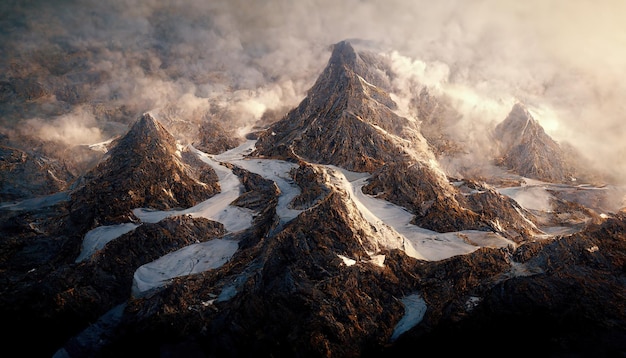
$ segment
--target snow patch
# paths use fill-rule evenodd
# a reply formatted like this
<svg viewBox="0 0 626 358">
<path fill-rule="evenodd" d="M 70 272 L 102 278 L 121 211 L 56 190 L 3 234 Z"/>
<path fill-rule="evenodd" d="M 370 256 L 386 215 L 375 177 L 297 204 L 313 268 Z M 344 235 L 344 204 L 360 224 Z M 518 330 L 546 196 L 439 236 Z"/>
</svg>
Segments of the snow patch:
<svg viewBox="0 0 626 358">
<path fill-rule="evenodd" d="M 216 302 L 222 302 L 227 301 L 231 299 L 236 296 L 237 292 L 236 286 L 232 285 L 226 285 L 222 290 L 216 300 Z"/>
<path fill-rule="evenodd" d="M 123 235 L 136 229 L 140 225 L 132 223 L 124 223 L 124 224 L 105 226 L 101 226 L 91 230 L 85 234 L 82 245 L 81 252 L 75 262 L 78 263 L 87 259 L 93 255 L 96 251 L 100 250 L 109 242 Z"/>
<path fill-rule="evenodd" d="M 404 333 L 411 329 L 421 322 L 425 314 L 427 307 L 425 300 L 418 294 L 412 294 L 401 299 L 405 311 L 404 315 L 396 325 L 393 333 L 391 337 L 391 341 L 394 341 Z"/>
<path fill-rule="evenodd" d="M 50 195 L 27 199 L 21 201 L 15 202 L 10 202 L 0 203 L 0 209 L 7 209 L 13 211 L 19 211 L 24 210 L 29 211 L 47 207 L 55 205 L 61 202 L 69 200 L 69 192 L 58 192 Z"/>
<path fill-rule="evenodd" d="M 501 194 L 507 196 L 513 199 L 521 206 L 526 209 L 548 212 L 552 211 L 552 206 L 551 202 L 552 196 L 543 186 L 524 186 L 520 187 L 501 188 L 497 191 Z"/>
<path fill-rule="evenodd" d="M 108 151 L 108 147 L 112 142 L 115 138 L 113 138 L 106 141 L 101 142 L 88 145 L 88 148 L 92 150 L 104 153 L 107 153 Z"/>
<path fill-rule="evenodd" d="M 355 264 L 356 264 L 356 260 L 348 258 L 348 257 L 338 254 L 337 256 L 342 259 L 345 265 L 347 266 L 351 266 Z"/>
<path fill-rule="evenodd" d="M 371 255 L 370 258 L 370 262 L 375 265 L 380 267 L 384 267 L 384 263 L 386 258 L 385 255 Z"/>
<path fill-rule="evenodd" d="M 213 269 L 217 269 L 229 261 L 238 249 L 238 242 L 226 239 L 215 239 L 206 242 L 190 245 L 174 252 L 168 254 L 154 261 L 140 267 L 135 271 L 133 279 L 132 294 L 135 297 L 140 297 L 145 293 L 153 289 L 164 286 L 169 280 L 177 277 L 199 273 Z"/>
</svg>

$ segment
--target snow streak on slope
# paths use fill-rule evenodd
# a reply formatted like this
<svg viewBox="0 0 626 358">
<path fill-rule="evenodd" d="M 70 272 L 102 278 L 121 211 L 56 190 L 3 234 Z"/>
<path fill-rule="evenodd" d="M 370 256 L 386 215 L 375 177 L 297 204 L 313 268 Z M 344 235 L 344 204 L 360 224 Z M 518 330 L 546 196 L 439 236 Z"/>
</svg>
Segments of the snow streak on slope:
<svg viewBox="0 0 626 358">
<path fill-rule="evenodd" d="M 256 140 L 249 140 L 238 147 L 223 153 L 214 157 L 214 160 L 228 162 L 238 166 L 251 172 L 259 175 L 276 183 L 281 192 L 276 210 L 282 224 L 286 223 L 294 218 L 303 211 L 290 208 L 291 201 L 301 193 L 300 188 L 293 180 L 290 175 L 291 169 L 297 168 L 297 164 L 292 163 L 280 160 L 262 159 L 245 159 L 244 155 L 250 153 L 254 148 Z"/>
<path fill-rule="evenodd" d="M 228 162 L 260 175 L 267 179 L 275 181 L 281 191 L 278 203 L 277 214 L 280 218 L 282 224 L 294 218 L 302 211 L 290 209 L 289 204 L 300 192 L 299 187 L 289 178 L 289 171 L 297 165 L 285 161 L 262 159 L 245 159 L 243 155 L 249 153 L 254 146 L 255 141 L 249 141 L 240 146 L 217 156 L 208 155 L 194 148 L 190 149 L 204 161 L 214 168 L 220 180 L 222 192 L 210 199 L 194 207 L 174 213 L 170 211 L 161 212 L 153 211 L 137 210 L 133 212 L 145 222 L 145 219 L 158 221 L 166 216 L 184 213 L 211 218 L 224 224 L 228 231 L 236 231 L 244 229 L 250 226 L 252 221 L 250 211 L 228 205 L 241 194 L 241 185 L 238 179 L 231 170 L 219 164 L 219 162 Z M 215 239 L 210 241 L 188 246 L 164 256 L 137 269 L 134 276 L 132 291 L 134 296 L 139 296 L 153 289 L 165 285 L 170 279 L 181 276 L 198 273 L 221 267 L 234 255 L 238 248 L 238 242 L 227 239 Z M 240 217 L 242 212 L 248 215 Z"/>
<path fill-rule="evenodd" d="M 368 178 L 367 174 L 350 172 L 344 169 L 332 166 L 326 166 L 335 173 L 331 176 L 337 185 L 346 189 L 364 217 L 384 235 L 396 235 L 402 239 L 402 247 L 407 255 L 418 259 L 431 260 L 441 260 L 457 255 L 470 253 L 483 246 L 490 247 L 503 247 L 516 244 L 493 232 L 470 230 L 458 232 L 440 233 L 421 228 L 409 223 L 414 216 L 404 208 L 386 201 L 364 194 L 361 190 Z"/>
<path fill-rule="evenodd" d="M 221 191 L 217 194 L 205 201 L 188 209 L 180 210 L 155 211 L 149 209 L 139 208 L 132 211 L 143 222 L 155 223 L 167 217 L 188 214 L 194 217 L 202 217 L 222 223 L 226 229 L 231 232 L 236 232 L 250 227 L 252 223 L 252 212 L 248 209 L 230 205 L 241 193 L 243 188 L 237 176 L 229 169 L 221 165 L 206 154 L 190 146 L 190 149 L 203 161 L 211 166 L 215 171 L 219 179 Z"/>
<path fill-rule="evenodd" d="M 396 325 L 393 333 L 390 339 L 394 341 L 401 335 L 421 322 L 425 314 L 427 307 L 425 300 L 418 294 L 413 294 L 405 297 L 401 300 L 404 306 L 405 311 L 404 315 Z"/>
<path fill-rule="evenodd" d="M 231 258 L 238 249 L 238 242 L 226 239 L 215 239 L 206 242 L 190 245 L 162 257 L 154 261 L 139 267 L 135 272 L 133 280 L 132 292 L 133 296 L 138 297 L 144 293 L 154 288 L 162 286 L 170 279 L 181 276 L 199 273 L 212 269 L 219 268 Z"/>
<path fill-rule="evenodd" d="M 101 249 L 109 242 L 125 234 L 134 230 L 139 226 L 138 224 L 130 223 L 117 224 L 119 225 L 101 226 L 93 229 L 85 234 L 82 245 L 81 253 L 76 260 L 77 263 L 88 259 L 92 254 Z"/>
<path fill-rule="evenodd" d="M 30 211 L 52 206 L 69 199 L 69 192 L 59 192 L 54 194 L 22 200 L 17 202 L 8 202 L 0 203 L 0 209 L 8 209 L 14 211 L 19 211 L 21 210 Z"/>
</svg>

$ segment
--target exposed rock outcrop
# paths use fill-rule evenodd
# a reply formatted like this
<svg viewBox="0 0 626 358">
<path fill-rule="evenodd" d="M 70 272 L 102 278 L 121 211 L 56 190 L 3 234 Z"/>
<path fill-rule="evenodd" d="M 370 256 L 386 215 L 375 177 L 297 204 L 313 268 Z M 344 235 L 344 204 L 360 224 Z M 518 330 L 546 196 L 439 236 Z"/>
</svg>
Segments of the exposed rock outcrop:
<svg viewBox="0 0 626 358">
<path fill-rule="evenodd" d="M 566 156 L 559 144 L 546 134 L 544 130 L 538 122 L 522 104 L 516 103 L 506 119 L 496 126 L 494 134 L 500 145 L 500 157 L 497 162 L 520 175 L 549 182 L 570 182 L 575 176 L 572 166 L 566 160 Z"/>
<path fill-rule="evenodd" d="M 133 209 L 143 207 L 163 210 L 167 209 L 191 207 L 219 192 L 219 185 L 216 174 L 198 175 L 198 170 L 191 170 L 182 160 L 177 148 L 175 140 L 162 125 L 149 114 L 144 114 L 133 126 L 127 134 L 110 150 L 106 159 L 81 179 L 79 185 L 72 192 L 71 208 L 73 221 L 84 223 L 87 227 L 134 221 Z M 201 171 L 212 172 L 211 166 L 205 165 Z M 211 181 L 203 183 L 202 179 Z"/>
<path fill-rule="evenodd" d="M 364 172 L 372 172 L 386 163 L 409 157 L 414 160 L 426 160 L 432 156 L 423 138 L 419 133 L 416 122 L 395 114 L 396 105 L 384 88 L 386 79 L 378 72 L 367 65 L 376 56 L 357 52 L 349 42 L 344 41 L 336 44 L 327 66 L 304 100 L 283 119 L 273 125 L 259 136 L 255 155 L 270 157 L 289 158 L 296 160 L 300 158 L 316 163 L 331 164 L 355 171 Z M 405 147 L 409 142 L 412 150 L 407 151 Z"/>
</svg>

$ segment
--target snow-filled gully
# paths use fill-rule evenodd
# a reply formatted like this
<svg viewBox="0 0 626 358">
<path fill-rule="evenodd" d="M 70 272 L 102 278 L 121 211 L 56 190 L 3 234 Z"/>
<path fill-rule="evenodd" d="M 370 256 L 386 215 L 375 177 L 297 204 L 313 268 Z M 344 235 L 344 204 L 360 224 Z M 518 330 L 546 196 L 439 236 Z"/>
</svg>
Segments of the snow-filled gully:
<svg viewBox="0 0 626 358">
<path fill-rule="evenodd" d="M 361 189 L 365 184 L 369 174 L 356 173 L 332 166 L 325 166 L 334 185 L 346 191 L 363 217 L 376 228 L 390 248 L 402 248 L 409 256 L 426 260 L 441 260 L 452 256 L 469 253 L 483 246 L 502 247 L 511 242 L 494 233 L 474 231 L 439 233 L 410 224 L 413 215 L 403 208 L 389 202 L 364 194 Z M 242 193 L 242 184 L 229 168 L 218 163 L 225 162 L 231 163 L 275 182 L 281 191 L 276 212 L 282 224 L 287 223 L 303 211 L 290 208 L 289 203 L 301 192 L 288 173 L 297 165 L 286 161 L 244 157 L 254 149 L 255 141 L 249 140 L 240 146 L 219 155 L 211 156 L 192 147 L 188 148 L 215 170 L 220 181 L 222 192 L 195 206 L 184 210 L 160 211 L 138 208 L 132 212 L 143 222 L 154 223 L 167 217 L 186 214 L 222 222 L 228 232 L 236 232 L 250 227 L 253 213 L 247 209 L 229 205 Z M 223 238 L 188 246 L 142 266 L 135 272 L 133 294 L 138 295 L 165 284 L 169 280 L 176 277 L 218 268 L 230 259 L 237 249 L 237 242 Z M 107 227 L 98 227 L 85 234 L 82 251 L 76 262 L 86 259 L 110 241 L 137 228 L 137 224 L 128 223 Z"/>
<path fill-rule="evenodd" d="M 352 172 L 333 166 L 326 166 L 331 172 L 331 177 L 335 184 L 347 191 L 364 218 L 385 235 L 399 235 L 402 239 L 405 253 L 414 258 L 434 261 L 472 252 L 482 246 L 495 247 L 504 247 L 514 243 L 495 233 L 473 230 L 469 230 L 457 232 L 441 233 L 425 229 L 409 223 L 414 216 L 404 208 L 386 201 L 364 194 L 361 190 L 370 175 Z"/>
<path fill-rule="evenodd" d="M 474 231 L 441 234 L 410 224 L 413 215 L 400 206 L 364 194 L 361 189 L 365 184 L 369 174 L 356 173 L 332 166 L 325 166 L 333 185 L 346 192 L 360 213 L 383 237 L 382 241 L 390 247 L 403 249 L 409 256 L 426 260 L 440 260 L 456 255 L 469 253 L 483 246 L 506 246 L 510 242 L 494 233 Z M 244 157 L 254 149 L 255 141 L 248 141 L 240 146 L 219 155 L 211 156 L 192 147 L 188 148 L 216 171 L 222 191 L 209 199 L 185 210 L 161 211 L 138 208 L 132 211 L 142 222 L 155 223 L 167 217 L 186 214 L 221 222 L 229 232 L 236 232 L 250 227 L 253 214 L 250 210 L 230 205 L 241 193 L 243 187 L 237 176 L 220 162 L 227 162 L 257 174 L 276 183 L 281 192 L 278 202 L 277 213 L 282 224 L 286 223 L 298 216 L 303 211 L 291 209 L 289 204 L 300 192 L 300 188 L 291 178 L 289 173 L 297 164 L 279 160 Z M 138 268 L 134 275 L 132 293 L 136 298 L 164 285 L 173 278 L 219 268 L 231 259 L 238 248 L 238 242 L 224 237 L 205 242 L 193 244 L 163 256 Z M 85 235 L 82 251 L 76 262 L 85 260 L 112 240 L 135 229 L 140 224 L 126 223 L 118 225 L 95 228 Z M 420 322 L 426 309 L 425 305 L 417 294 L 403 298 L 407 313 L 397 327 L 393 339 Z M 347 257 L 341 257 L 348 266 L 357 262 Z M 383 266 L 384 258 L 378 263 Z"/>
</svg>

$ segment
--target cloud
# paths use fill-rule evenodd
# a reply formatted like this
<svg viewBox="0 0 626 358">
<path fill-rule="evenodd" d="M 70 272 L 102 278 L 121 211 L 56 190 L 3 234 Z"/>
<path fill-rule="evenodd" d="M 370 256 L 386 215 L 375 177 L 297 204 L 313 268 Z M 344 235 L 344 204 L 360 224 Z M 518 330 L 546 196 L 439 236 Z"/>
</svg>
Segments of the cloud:
<svg viewBox="0 0 626 358">
<path fill-rule="evenodd" d="M 71 113 L 57 117 L 52 120 L 46 120 L 39 118 L 33 118 L 25 121 L 23 129 L 24 134 L 36 136 L 45 141 L 50 141 L 62 143 L 71 146 L 92 144 L 102 141 L 102 135 L 101 130 L 97 127 L 95 119 L 91 113 L 81 108 L 77 108 Z"/>
<path fill-rule="evenodd" d="M 237 125 L 249 126 L 260 119 L 263 111 L 297 105 L 329 59 L 329 45 L 345 39 L 356 38 L 369 40 L 384 49 L 395 50 L 395 67 L 414 81 L 441 87 L 457 100 L 468 121 L 496 122 L 504 119 L 502 113 L 512 98 L 524 101 L 550 117 L 537 116 L 556 140 L 570 142 L 603 168 L 611 168 L 618 174 L 626 174 L 623 122 L 626 68 L 626 36 L 621 15 L 626 12 L 626 3 L 620 0 L 527 0 L 386 0 L 306 0 L 302 1 L 272 0 L 257 2 L 246 0 L 113 0 L 105 2 L 92 0 L 53 2 L 33 0 L 28 8 L 11 1 L 0 5 L 3 14 L 0 57 L 1 81 L 16 77 L 35 77 L 53 91 L 70 85 L 89 94 L 89 102 L 114 108 L 131 108 L 124 113 L 163 112 L 172 120 L 202 120 L 213 105 L 228 106 Z M 53 128 L 61 129 L 58 116 L 32 115 L 14 118 L 25 123 L 35 116 Z M 95 73 L 107 73 L 103 80 L 93 81 Z M 395 83 L 400 90 L 408 91 L 407 83 Z M 69 115 L 79 103 L 64 107 Z"/>
</svg>

